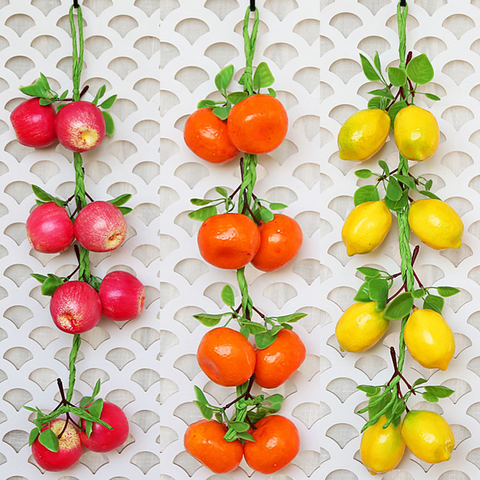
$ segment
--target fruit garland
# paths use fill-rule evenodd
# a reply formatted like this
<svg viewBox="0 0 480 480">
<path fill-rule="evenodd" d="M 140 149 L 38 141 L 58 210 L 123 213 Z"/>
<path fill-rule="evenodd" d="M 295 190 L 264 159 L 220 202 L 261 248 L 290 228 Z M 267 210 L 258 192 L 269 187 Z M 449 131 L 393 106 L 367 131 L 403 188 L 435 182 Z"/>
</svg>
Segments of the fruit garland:
<svg viewBox="0 0 480 480">
<path fill-rule="evenodd" d="M 381 385 L 363 385 L 356 387 L 367 394 L 369 404 L 356 413 L 368 413 L 368 420 L 363 427 L 360 450 L 362 461 L 371 473 L 382 473 L 394 469 L 402 459 L 406 445 L 416 457 L 430 464 L 449 460 L 455 442 L 453 432 L 442 416 L 427 410 L 409 410 L 407 404 L 410 396 L 420 394 L 427 402 L 436 402 L 451 395 L 454 391 L 444 386 L 427 386 L 425 378 L 419 378 L 411 384 L 403 374 L 406 351 L 423 367 L 445 370 L 453 356 L 455 348 L 453 333 L 441 314 L 445 298 L 460 292 L 454 287 L 425 287 L 414 270 L 414 264 L 419 252 L 419 245 L 411 251 L 409 242 L 411 229 L 425 245 L 435 249 L 459 248 L 462 242 L 463 224 L 458 214 L 431 191 L 433 181 L 422 177 L 415 177 L 409 170 L 409 160 L 422 161 L 431 157 L 438 147 L 439 131 L 435 117 L 429 111 L 413 105 L 417 95 L 423 95 L 434 101 L 440 100 L 437 96 L 419 91 L 417 86 L 428 84 L 433 78 L 433 68 L 425 53 L 413 58 L 412 52 L 406 53 L 406 24 L 408 12 L 406 1 L 402 0 L 397 5 L 399 44 L 399 67 L 388 67 L 388 82 L 383 74 L 378 51 L 372 63 L 360 54 L 363 70 L 368 80 L 382 82 L 383 88 L 368 92 L 373 95 L 368 104 L 368 109 L 357 112 L 345 121 L 339 133 L 338 140 L 340 159 L 365 161 L 382 148 L 392 127 L 399 154 L 398 168 L 391 170 L 384 160 L 379 161 L 380 174 L 364 168 L 355 172 L 360 179 L 375 178 L 376 184 L 359 187 L 354 194 L 355 207 L 346 220 L 341 234 L 349 255 L 369 253 L 377 248 L 388 234 L 392 221 L 392 212 L 397 215 L 401 271 L 393 275 L 381 269 L 366 267 L 356 269 L 366 278 L 354 298 L 355 303 L 346 310 L 337 323 L 336 336 L 342 351 L 363 352 L 379 341 L 387 330 L 390 321 L 401 321 L 398 358 L 394 347 L 390 348 L 394 371 L 390 381 Z M 402 279 L 402 285 L 395 293 L 389 295 L 397 277 Z M 414 201 L 410 195 L 415 192 L 428 198 Z M 381 201 L 378 188 L 380 183 L 386 193 Z M 422 299 L 424 305 L 418 309 L 413 303 Z M 402 393 L 402 382 L 408 391 Z"/>
<path fill-rule="evenodd" d="M 129 431 L 128 421 L 121 408 L 98 397 L 100 389 L 100 379 L 96 383 L 91 395 L 83 397 L 77 407 L 72 402 L 76 378 L 76 362 L 81 343 L 81 334 L 95 327 L 102 315 L 109 320 L 124 321 L 134 318 L 142 312 L 145 298 L 145 288 L 137 278 L 125 271 L 112 271 L 103 280 L 91 274 L 89 252 L 107 252 L 117 248 L 125 241 L 127 226 L 124 216 L 133 209 L 122 207 L 132 195 L 122 195 L 108 202 L 96 201 L 86 192 L 82 153 L 97 147 L 106 135 L 112 135 L 114 130 L 113 119 L 107 111 L 115 102 L 116 94 L 96 106 L 107 90 L 105 84 L 100 88 L 92 102 L 81 101 L 88 88 L 80 89 L 84 47 L 82 9 L 75 0 L 69 11 L 73 47 L 72 98 L 67 98 L 68 90 L 59 95 L 51 89 L 47 79 L 42 73 L 34 84 L 19 89 L 33 98 L 22 103 L 11 113 L 11 121 L 20 144 L 36 148 L 46 147 L 58 141 L 67 149 L 74 152 L 75 186 L 74 194 L 66 200 L 53 196 L 37 186 L 32 186 L 37 205 L 27 219 L 26 226 L 29 242 L 36 251 L 49 254 L 64 252 L 76 240 L 74 247 L 79 266 L 68 276 L 32 274 L 41 284 L 41 293 L 51 297 L 50 310 L 54 323 L 60 330 L 73 335 L 73 344 L 70 352 L 68 389 L 65 393 L 61 378 L 57 379 L 61 400 L 51 413 L 46 414 L 39 408 L 23 407 L 37 415 L 29 439 L 34 459 L 42 469 L 50 471 L 64 470 L 78 462 L 84 447 L 96 452 L 106 452 L 119 447 L 126 441 Z M 75 208 L 71 213 L 70 202 L 74 202 Z M 55 111 L 54 102 L 62 102 Z M 79 280 L 70 280 L 77 272 Z M 80 417 L 77 422 L 72 416 Z"/>
<path fill-rule="evenodd" d="M 228 93 L 227 89 L 234 75 L 233 64 L 223 68 L 214 81 L 223 98 L 218 101 L 207 99 L 200 102 L 197 110 L 187 120 L 184 131 L 185 143 L 197 155 L 210 163 L 224 163 L 242 154 L 240 161 L 241 183 L 230 195 L 224 187 L 215 187 L 219 197 L 214 199 L 192 199 L 190 203 L 201 208 L 190 213 L 189 217 L 203 222 L 198 233 L 199 252 L 207 262 L 219 268 L 236 270 L 238 286 L 241 293 L 241 303 L 236 307 L 234 291 L 229 284 L 224 287 L 220 295 L 228 311 L 217 314 L 198 314 L 193 316 L 207 327 L 215 327 L 225 318 L 227 323 L 206 333 L 199 344 L 197 357 L 200 367 L 211 380 L 219 385 L 236 387 L 236 398 L 221 408 L 210 403 L 201 389 L 195 385 L 196 403 L 205 419 L 187 427 L 184 440 L 186 450 L 215 473 L 226 473 L 237 468 L 244 456 L 250 467 L 264 474 L 274 473 L 291 462 L 299 450 L 299 436 L 297 428 L 289 419 L 275 414 L 281 410 L 283 395 L 252 395 L 252 389 L 255 383 L 265 388 L 276 388 L 285 382 L 304 361 L 306 352 L 303 343 L 291 325 L 305 316 L 302 312 L 279 316 L 267 316 L 254 306 L 245 275 L 245 266 L 250 262 L 258 269 L 268 272 L 278 269 L 293 258 L 301 246 L 303 235 L 298 223 L 293 218 L 272 212 L 287 206 L 258 198 L 254 193 L 258 155 L 270 152 L 280 145 L 287 133 L 288 121 L 286 111 L 271 87 L 274 78 L 267 64 L 262 62 L 254 70 L 253 65 L 260 13 L 252 0 L 245 13 L 243 31 L 246 67 L 239 81 L 244 91 Z M 227 327 L 233 319 L 239 323 L 240 331 Z M 253 12 L 254 16 L 251 33 L 249 32 L 250 16 Z M 247 339 L 254 335 L 255 349 Z M 237 213 L 233 213 L 237 194 Z M 259 93 L 268 87 L 268 94 Z M 226 212 L 218 213 L 218 206 Z"/>
</svg>

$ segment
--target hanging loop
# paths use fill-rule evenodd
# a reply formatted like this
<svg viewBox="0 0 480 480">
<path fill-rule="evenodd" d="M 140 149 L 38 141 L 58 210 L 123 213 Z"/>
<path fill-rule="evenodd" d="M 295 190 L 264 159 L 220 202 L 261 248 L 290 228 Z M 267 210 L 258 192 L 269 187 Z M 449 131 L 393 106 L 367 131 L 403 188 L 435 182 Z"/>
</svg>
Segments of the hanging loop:
<svg viewBox="0 0 480 480">
<path fill-rule="evenodd" d="M 256 10 L 255 1 L 256 0 L 250 0 L 250 11 L 254 12 Z"/>
</svg>

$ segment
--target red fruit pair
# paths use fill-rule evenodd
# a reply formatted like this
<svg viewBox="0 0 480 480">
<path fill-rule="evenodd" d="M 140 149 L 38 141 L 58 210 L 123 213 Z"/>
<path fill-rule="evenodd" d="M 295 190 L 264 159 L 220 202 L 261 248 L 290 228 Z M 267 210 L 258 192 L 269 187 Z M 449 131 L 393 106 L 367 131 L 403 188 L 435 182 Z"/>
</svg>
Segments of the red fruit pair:
<svg viewBox="0 0 480 480">
<path fill-rule="evenodd" d="M 108 319 L 116 321 L 125 321 L 137 317 L 143 311 L 145 298 L 145 288 L 139 280 L 128 272 L 117 271 L 109 273 L 103 280 L 98 293 L 94 288 L 84 281 L 69 281 L 57 288 L 52 297 L 50 304 L 50 311 L 54 322 L 59 329 L 67 333 L 76 334 L 85 332 L 96 326 L 103 314 Z"/>
<path fill-rule="evenodd" d="M 55 110 L 51 104 L 44 106 L 40 105 L 40 99 L 33 98 L 18 105 L 13 111 L 10 118 L 19 143 L 28 147 L 41 148 L 52 145 L 57 139 L 66 148 L 75 152 L 84 152 L 92 149 L 99 145 L 104 138 L 106 130 L 105 121 L 101 111 L 97 106 L 89 102 L 77 101 L 64 105 L 56 115 Z"/>
<path fill-rule="evenodd" d="M 67 249 L 76 238 L 83 247 L 90 251 L 97 252 L 107 252 L 118 248 L 124 241 L 127 231 L 127 224 L 123 215 L 119 208 L 109 202 L 97 201 L 89 204 L 82 208 L 73 224 L 65 209 L 52 202 L 45 203 L 35 208 L 28 218 L 26 224 L 27 236 L 33 248 L 42 253 L 59 253 Z"/>
<path fill-rule="evenodd" d="M 127 440 L 129 431 L 128 421 L 122 409 L 112 403 L 104 402 L 100 419 L 112 427 L 112 430 L 93 422 L 92 432 L 89 438 L 85 432 L 81 432 L 70 422 L 59 440 L 59 447 L 58 452 L 52 452 L 40 443 L 38 437 L 32 445 L 32 455 L 39 466 L 45 470 L 57 472 L 70 468 L 78 462 L 83 450 L 82 445 L 95 452 L 107 452 L 119 447 Z M 58 436 L 62 431 L 65 424 L 64 420 L 57 418 L 51 422 L 50 427 L 54 434 Z M 82 418 L 81 425 L 84 430 L 87 424 Z M 45 426 L 42 431 L 46 430 L 49 426 Z"/>
</svg>

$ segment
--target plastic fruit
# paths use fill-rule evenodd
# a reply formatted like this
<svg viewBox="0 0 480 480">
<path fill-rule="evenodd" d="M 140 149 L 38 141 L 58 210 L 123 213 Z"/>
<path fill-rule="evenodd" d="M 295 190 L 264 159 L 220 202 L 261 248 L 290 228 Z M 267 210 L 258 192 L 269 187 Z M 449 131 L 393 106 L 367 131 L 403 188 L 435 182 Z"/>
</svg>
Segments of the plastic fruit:
<svg viewBox="0 0 480 480">
<path fill-rule="evenodd" d="M 249 433 L 254 437 L 255 442 L 247 441 L 244 445 L 244 451 L 245 459 L 249 466 L 256 471 L 265 474 L 270 474 L 276 472 L 290 463 L 295 457 L 299 450 L 300 441 L 298 431 L 295 425 L 288 419 L 279 415 L 272 415 L 259 420 L 255 425 L 256 429 L 249 430 Z"/>
<path fill-rule="evenodd" d="M 140 315 L 143 311 L 146 291 L 144 285 L 134 276 L 127 272 L 121 271 L 114 271 L 105 276 L 99 288 L 99 294 L 103 309 L 103 315 L 110 320 L 119 321 L 125 321 L 130 320 Z"/>
<path fill-rule="evenodd" d="M 438 124 L 434 116 L 428 111 L 414 105 L 410 105 L 400 110 L 396 116 L 394 124 L 394 136 L 397 147 L 401 155 L 410 160 L 422 161 L 431 157 L 437 149 L 439 141 L 439 129 Z"/>
<path fill-rule="evenodd" d="M 458 249 L 462 244 L 462 238 L 464 227 L 462 220 L 452 207 L 440 200 L 434 199 L 424 199 L 413 202 L 410 207 L 408 219 L 411 229 L 420 239 L 424 243 L 430 247 L 437 250 L 452 248 Z"/>
<path fill-rule="evenodd" d="M 11 113 L 10 119 L 19 143 L 28 147 L 39 148 L 46 147 L 52 145 L 56 140 L 54 129 L 55 110 L 51 104 L 44 106 L 40 105 L 38 98 L 32 98 L 21 103 Z"/>
<path fill-rule="evenodd" d="M 60 143 L 67 149 L 76 152 L 85 152 L 98 146 L 102 141 L 106 132 L 106 127 L 104 118 L 100 109 L 95 105 L 89 102 L 83 101 L 76 101 L 67 104 L 61 108 L 55 117 L 55 133 Z"/>
<path fill-rule="evenodd" d="M 362 436 L 360 450 L 362 462 L 371 474 L 383 473 L 393 470 L 400 462 L 403 457 L 405 450 L 405 442 L 403 439 L 400 426 L 396 427 L 391 423 L 385 430 L 383 427 L 387 422 L 386 416 L 382 415 L 377 423 L 366 429 Z"/>
<path fill-rule="evenodd" d="M 207 262 L 219 268 L 228 269 L 237 269 L 241 268 L 251 261 L 256 254 L 260 246 L 260 234 L 256 224 L 250 218 L 245 215 L 236 213 L 228 213 L 211 216 L 205 220 L 199 230 L 197 239 L 200 253 Z"/>
<path fill-rule="evenodd" d="M 220 474 L 230 472 L 237 468 L 241 461 L 243 456 L 243 447 L 239 440 L 231 442 L 226 441 L 224 437 L 227 432 L 226 426 L 214 420 L 201 420 L 190 425 L 187 429 L 184 436 L 184 445 L 187 452 L 215 473 Z"/>
<path fill-rule="evenodd" d="M 286 382 L 290 377 L 301 365 L 305 359 L 306 351 L 304 344 L 298 335 L 292 331 L 287 329 L 282 329 L 278 333 L 275 341 L 268 347 L 264 349 L 256 349 L 255 382 L 259 385 L 265 388 L 275 388 Z"/>
<path fill-rule="evenodd" d="M 344 160 L 361 161 L 366 160 L 371 157 L 380 150 L 386 141 L 390 130 L 391 121 L 389 116 L 384 110 L 378 109 L 367 109 L 358 111 L 347 119 L 342 126 L 339 132 L 338 137 L 339 157 Z"/>
<path fill-rule="evenodd" d="M 438 463 L 449 460 L 455 444 L 455 440 L 453 432 L 449 424 L 445 421 L 443 417 L 434 412 L 421 410 L 412 410 L 405 416 L 402 427 L 402 435 L 409 450 L 419 459 L 429 463 Z"/>
<path fill-rule="evenodd" d="M 88 250 L 94 252 L 106 252 L 111 251 L 119 247 L 125 239 L 127 232 L 127 224 L 123 215 L 119 208 L 109 202 L 101 201 L 96 201 L 87 205 L 81 209 L 74 223 L 74 233 L 76 238 L 81 245 Z"/>
<path fill-rule="evenodd" d="M 229 114 L 227 122 L 228 134 L 232 142 L 240 151 L 252 154 L 262 154 L 267 153 L 277 148 L 283 141 L 286 135 L 288 128 L 288 117 L 285 109 L 279 100 L 269 95 L 261 94 L 257 94 L 248 97 L 240 102 L 233 106 Z"/>
<path fill-rule="evenodd" d="M 35 460 L 42 469 L 49 471 L 56 472 L 64 470 L 69 468 L 76 464 L 82 455 L 82 445 L 78 430 L 73 424 L 69 422 L 63 434 L 59 440 L 59 448 L 58 452 L 52 452 L 40 443 L 38 437 L 32 445 L 32 454 Z M 66 421 L 58 418 L 51 421 L 50 427 L 54 434 L 58 436 L 62 431 Z M 41 431 L 47 430 L 48 426 L 44 426 Z"/>
<path fill-rule="evenodd" d="M 192 152 L 201 158 L 212 163 L 224 163 L 234 158 L 239 152 L 228 136 L 227 129 L 227 123 L 216 116 L 210 108 L 200 108 L 188 117 L 184 130 L 184 138 L 185 142 Z"/>
<path fill-rule="evenodd" d="M 412 357 L 425 368 L 438 368 L 442 370 L 446 370 L 454 354 L 455 348 L 455 340 L 451 329 L 447 323 L 441 315 L 435 311 L 428 309 L 417 309 L 409 318 L 405 327 L 404 336 L 406 345 Z"/>
<path fill-rule="evenodd" d="M 124 444 L 128 437 L 129 431 L 129 426 L 128 421 L 122 409 L 116 405 L 109 402 L 104 402 L 101 414 L 99 418 L 114 429 L 110 429 L 94 422 L 92 426 L 92 431 L 89 438 L 85 432 L 80 431 L 80 439 L 83 445 L 90 450 L 96 452 L 107 452 L 115 449 Z M 86 421 L 82 418 L 81 423 L 82 428 L 85 429 L 86 425 Z M 88 412 L 88 405 L 86 408 Z"/>
<path fill-rule="evenodd" d="M 205 374 L 214 382 L 220 385 L 227 386 L 238 386 L 248 381 L 254 372 L 256 359 L 254 348 L 243 335 L 236 331 L 229 328 L 221 327 L 210 330 L 204 335 L 199 345 L 197 353 L 197 358 L 199 365 Z"/>
<path fill-rule="evenodd" d="M 95 327 L 101 317 L 102 311 L 102 305 L 97 291 L 87 283 L 82 281 L 70 281 L 61 285 L 55 290 L 50 303 L 50 311 L 55 325 L 61 330 L 67 333 L 76 334 L 85 332 Z"/>
<path fill-rule="evenodd" d="M 389 231 L 392 223 L 392 215 L 390 211 L 383 200 L 362 203 L 356 206 L 348 216 L 342 229 L 342 239 L 347 249 L 347 253 L 350 257 L 356 254 L 363 254 L 372 252 L 382 243 Z"/>
<path fill-rule="evenodd" d="M 338 321 L 335 332 L 337 340 L 342 350 L 350 352 L 363 352 L 375 345 L 382 337 L 388 328 L 390 322 L 383 318 L 383 313 L 376 311 L 376 302 L 368 302 L 366 303 L 356 302 L 347 308 Z"/>
<path fill-rule="evenodd" d="M 267 272 L 273 271 L 281 267 L 293 259 L 298 252 L 302 244 L 303 238 L 303 234 L 301 228 L 295 220 L 285 215 L 279 214 L 275 214 L 272 221 L 262 224 L 259 229 L 261 240 L 259 249 L 251 263 L 258 269 Z"/>
<path fill-rule="evenodd" d="M 74 231 L 73 224 L 65 209 L 53 202 L 49 202 L 44 204 L 37 206 L 28 217 L 26 224 L 27 237 L 33 249 L 42 253 L 59 253 L 67 249 L 72 243 L 74 239 Z"/>
</svg>

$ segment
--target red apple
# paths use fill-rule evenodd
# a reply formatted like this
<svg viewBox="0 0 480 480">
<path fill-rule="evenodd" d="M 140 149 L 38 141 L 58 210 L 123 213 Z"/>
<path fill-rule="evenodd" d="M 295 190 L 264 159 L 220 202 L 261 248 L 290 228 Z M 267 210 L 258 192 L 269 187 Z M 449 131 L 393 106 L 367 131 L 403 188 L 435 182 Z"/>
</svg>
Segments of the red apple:
<svg viewBox="0 0 480 480">
<path fill-rule="evenodd" d="M 27 237 L 32 247 L 37 251 L 43 253 L 58 253 L 67 249 L 72 243 L 74 239 L 74 231 L 73 224 L 65 209 L 53 202 L 49 202 L 36 207 L 29 216 L 26 223 Z"/>
<path fill-rule="evenodd" d="M 101 317 L 102 309 L 100 298 L 96 290 L 87 283 L 82 281 L 68 281 L 57 288 L 52 297 L 50 304 L 50 311 L 55 324 L 61 330 L 67 333 L 76 334 L 82 333 L 92 329 L 97 324 Z"/>
<path fill-rule="evenodd" d="M 56 472 L 64 470 L 69 468 L 76 464 L 81 457 L 83 448 L 78 430 L 72 423 L 68 423 L 67 427 L 59 440 L 59 448 L 58 452 L 52 452 L 40 443 L 38 437 L 32 445 L 32 453 L 35 460 L 42 469 L 49 471 Z M 51 421 L 50 427 L 54 434 L 58 436 L 62 431 L 66 421 L 58 418 Z M 41 429 L 45 431 L 48 427 L 47 425 Z"/>
<path fill-rule="evenodd" d="M 44 106 L 40 105 L 39 98 L 33 98 L 23 102 L 15 108 L 11 114 L 10 119 L 19 143 L 29 147 L 39 148 L 46 147 L 54 143 L 56 139 L 54 128 L 55 110 L 51 104 Z"/>
<path fill-rule="evenodd" d="M 74 232 L 75 236 L 81 245 L 88 250 L 94 252 L 107 252 L 118 248 L 123 242 L 126 236 L 127 230 L 127 225 L 124 217 L 119 208 L 108 202 L 101 201 L 97 201 L 89 204 L 80 211 L 74 223 Z"/>
<path fill-rule="evenodd" d="M 97 423 L 93 423 L 91 436 L 89 438 L 84 432 L 80 432 L 80 438 L 83 445 L 90 450 L 96 452 L 107 452 L 119 447 L 127 440 L 129 432 L 129 426 L 127 418 L 122 409 L 112 403 L 104 402 L 100 419 L 114 428 L 111 430 Z M 80 425 L 85 429 L 86 423 L 83 418 Z"/>
<path fill-rule="evenodd" d="M 133 319 L 142 313 L 144 307 L 145 295 L 145 287 L 136 277 L 127 272 L 121 271 L 115 271 L 108 274 L 103 280 L 99 289 L 99 293 L 103 308 L 103 315 L 110 320 L 123 321 Z"/>
<path fill-rule="evenodd" d="M 62 107 L 55 117 L 55 133 L 60 143 L 69 150 L 76 152 L 84 152 L 93 149 L 101 143 L 106 133 L 106 127 L 104 118 L 100 109 L 95 105 L 89 102 L 83 101 L 75 101 Z"/>
</svg>

